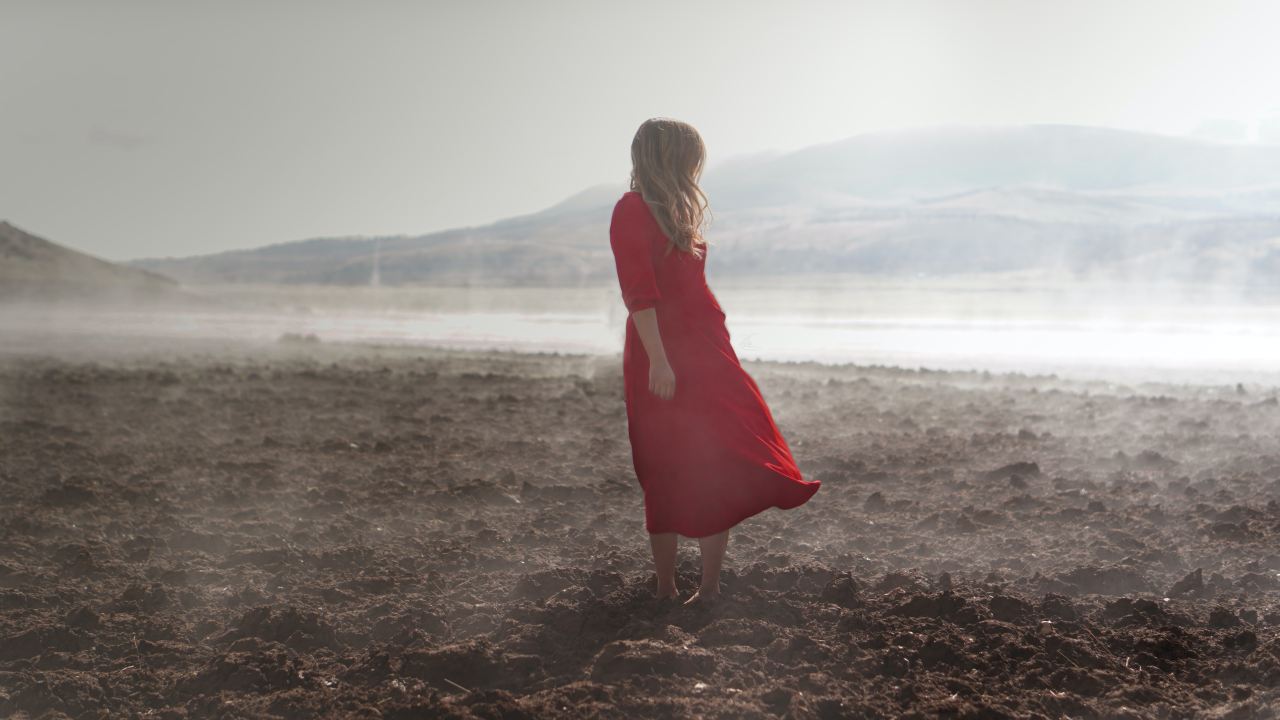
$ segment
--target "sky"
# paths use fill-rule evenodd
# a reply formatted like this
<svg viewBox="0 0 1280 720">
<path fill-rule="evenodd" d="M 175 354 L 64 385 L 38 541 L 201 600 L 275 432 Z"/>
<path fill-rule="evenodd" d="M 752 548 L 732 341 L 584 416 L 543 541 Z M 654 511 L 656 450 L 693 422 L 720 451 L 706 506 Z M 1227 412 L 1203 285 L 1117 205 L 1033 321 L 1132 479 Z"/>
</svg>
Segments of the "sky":
<svg viewBox="0 0 1280 720">
<path fill-rule="evenodd" d="M 626 182 L 632 133 L 648 117 L 668 115 L 693 123 L 705 138 L 711 163 L 739 154 L 790 150 L 878 130 L 953 124 L 1072 123 L 1244 142 L 1280 142 L 1279 2 L 903 0 L 822 2 L 541 0 L 374 1 L 0 0 L 0 219 L 65 245 L 112 260 L 202 254 L 324 236 L 418 234 L 536 212 L 594 184 Z"/>
</svg>

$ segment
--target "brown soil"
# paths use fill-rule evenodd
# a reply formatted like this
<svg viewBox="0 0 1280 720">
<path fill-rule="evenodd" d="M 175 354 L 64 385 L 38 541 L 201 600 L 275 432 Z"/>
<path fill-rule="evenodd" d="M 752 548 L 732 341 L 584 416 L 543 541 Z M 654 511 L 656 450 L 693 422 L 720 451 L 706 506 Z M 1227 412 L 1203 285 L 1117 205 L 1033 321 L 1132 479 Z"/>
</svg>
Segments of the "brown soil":
<svg viewBox="0 0 1280 720">
<path fill-rule="evenodd" d="M 1037 378 L 808 365 L 750 364 L 804 472 L 825 482 L 808 506 L 751 518 L 731 536 L 725 601 L 707 609 L 655 604 L 639 492 L 632 475 L 617 360 L 319 346 L 273 354 L 225 353 L 81 360 L 10 356 L 0 366 L 0 713 L 16 717 L 725 717 L 1261 717 L 1280 710 L 1280 407 L 1273 395 L 1230 388 L 1121 387 Z M 680 577 L 686 597 L 697 579 L 694 543 L 683 544 Z"/>
</svg>

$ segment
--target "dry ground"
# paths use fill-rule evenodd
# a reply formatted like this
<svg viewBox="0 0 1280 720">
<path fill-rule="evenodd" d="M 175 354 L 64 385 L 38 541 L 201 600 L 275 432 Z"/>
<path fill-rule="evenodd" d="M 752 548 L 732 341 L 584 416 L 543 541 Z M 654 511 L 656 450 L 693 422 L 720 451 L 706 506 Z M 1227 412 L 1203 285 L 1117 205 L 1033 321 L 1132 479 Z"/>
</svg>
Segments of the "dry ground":
<svg viewBox="0 0 1280 720">
<path fill-rule="evenodd" d="M 749 364 L 806 474 L 825 484 L 800 510 L 767 512 L 744 523 L 731 537 L 726 602 L 713 609 L 662 608 L 653 604 L 639 490 L 632 476 L 617 359 L 340 347 L 302 343 L 261 350 L 120 353 L 102 360 L 9 353 L 0 365 L 0 715 L 18 717 L 726 717 L 1271 717 L 1280 709 L 1280 407 L 1271 391 L 1230 387 L 1124 387 L 1041 378 L 808 365 Z M 694 544 L 684 544 L 681 569 L 686 595 L 697 575 Z"/>
</svg>

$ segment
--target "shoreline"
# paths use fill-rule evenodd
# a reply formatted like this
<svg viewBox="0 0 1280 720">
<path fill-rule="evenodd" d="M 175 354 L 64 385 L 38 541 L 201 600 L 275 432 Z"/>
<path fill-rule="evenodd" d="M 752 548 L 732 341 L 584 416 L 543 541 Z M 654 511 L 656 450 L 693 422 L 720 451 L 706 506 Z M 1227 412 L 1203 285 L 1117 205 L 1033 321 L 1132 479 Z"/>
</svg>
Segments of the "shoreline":
<svg viewBox="0 0 1280 720">
<path fill-rule="evenodd" d="M 1132 317 L 1049 318 L 1013 303 L 1009 313 L 966 314 L 963 306 L 945 312 L 924 302 L 917 317 L 908 308 L 862 298 L 846 308 L 849 315 L 817 314 L 802 322 L 781 307 L 759 314 L 779 292 L 750 291 L 729 308 L 729 329 L 740 358 L 754 362 L 812 362 L 828 365 L 892 366 L 962 372 L 1012 373 L 1135 384 L 1280 386 L 1280 331 L 1280 308 L 1242 308 L 1232 314 L 1210 309 L 1191 316 L 1147 315 L 1145 310 L 1131 310 Z M 325 345 L 352 343 L 502 351 L 609 355 L 621 351 L 625 318 L 600 288 L 579 289 L 575 312 L 549 312 L 545 302 L 531 300 L 527 307 L 494 313 L 490 296 L 452 298 L 457 311 L 365 310 L 350 308 L 342 312 L 299 306 L 268 307 L 255 300 L 258 310 L 195 313 L 173 308 L 36 309 L 0 304 L 0 353 L 7 345 L 74 353 L 78 346 L 94 346 L 109 354 L 120 344 L 187 347 L 251 339 L 266 345 L 288 336 L 315 336 Z M 438 287 L 433 296 L 420 289 L 402 293 L 440 302 Z M 868 312 L 885 306 L 893 311 L 885 315 Z M 542 300 L 565 301 L 569 296 L 551 295 Z M 520 290 L 503 295 L 510 302 Z M 1236 323 L 1213 324 L 1214 318 Z"/>
<path fill-rule="evenodd" d="M 568 358 L 587 365 L 621 364 L 621 353 L 572 352 L 540 349 L 474 347 L 425 342 L 332 341 L 287 333 L 273 340 L 166 336 L 122 337 L 108 333 L 67 332 L 19 335 L 7 334 L 0 346 L 0 362 L 19 360 L 38 361 L 45 359 L 89 363 L 155 360 L 178 356 L 219 356 L 247 361 L 262 357 L 331 360 L 378 353 L 393 357 L 434 356 L 479 360 L 490 356 L 539 359 Z M 1076 367 L 1063 371 L 1040 372 L 1009 369 L 955 368 L 837 361 L 756 359 L 743 357 L 744 366 L 771 371 L 807 374 L 812 377 L 873 373 L 894 377 L 949 378 L 974 382 L 998 381 L 1092 388 L 1096 391 L 1161 393 L 1205 392 L 1236 396 L 1241 385 L 1247 395 L 1270 396 L 1280 394 L 1280 370 L 1273 373 L 1214 371 L 1222 378 L 1216 382 L 1203 378 L 1203 371 L 1186 370 L 1184 379 L 1161 377 L 1161 370 Z"/>
</svg>

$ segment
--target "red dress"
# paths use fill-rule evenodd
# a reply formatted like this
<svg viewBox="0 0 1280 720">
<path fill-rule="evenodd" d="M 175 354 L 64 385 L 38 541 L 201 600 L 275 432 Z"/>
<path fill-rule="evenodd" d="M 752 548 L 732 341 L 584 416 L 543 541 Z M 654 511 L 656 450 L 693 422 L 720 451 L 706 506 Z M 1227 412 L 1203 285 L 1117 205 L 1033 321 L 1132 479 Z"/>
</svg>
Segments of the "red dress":
<svg viewBox="0 0 1280 720">
<path fill-rule="evenodd" d="M 818 490 L 821 482 L 804 480 L 756 384 L 742 367 L 730 341 L 724 314 L 705 280 L 705 260 L 673 247 L 667 254 L 668 241 L 639 192 L 626 192 L 615 207 L 609 232 L 623 300 L 629 312 L 655 307 L 661 339 L 676 379 L 674 395 L 667 401 L 648 391 L 649 361 L 633 320 L 627 317 L 623 363 L 628 429 L 635 471 L 644 495 L 646 528 L 650 534 L 673 532 L 692 538 L 717 534 L 768 508 L 793 508 L 805 502 Z"/>
</svg>

